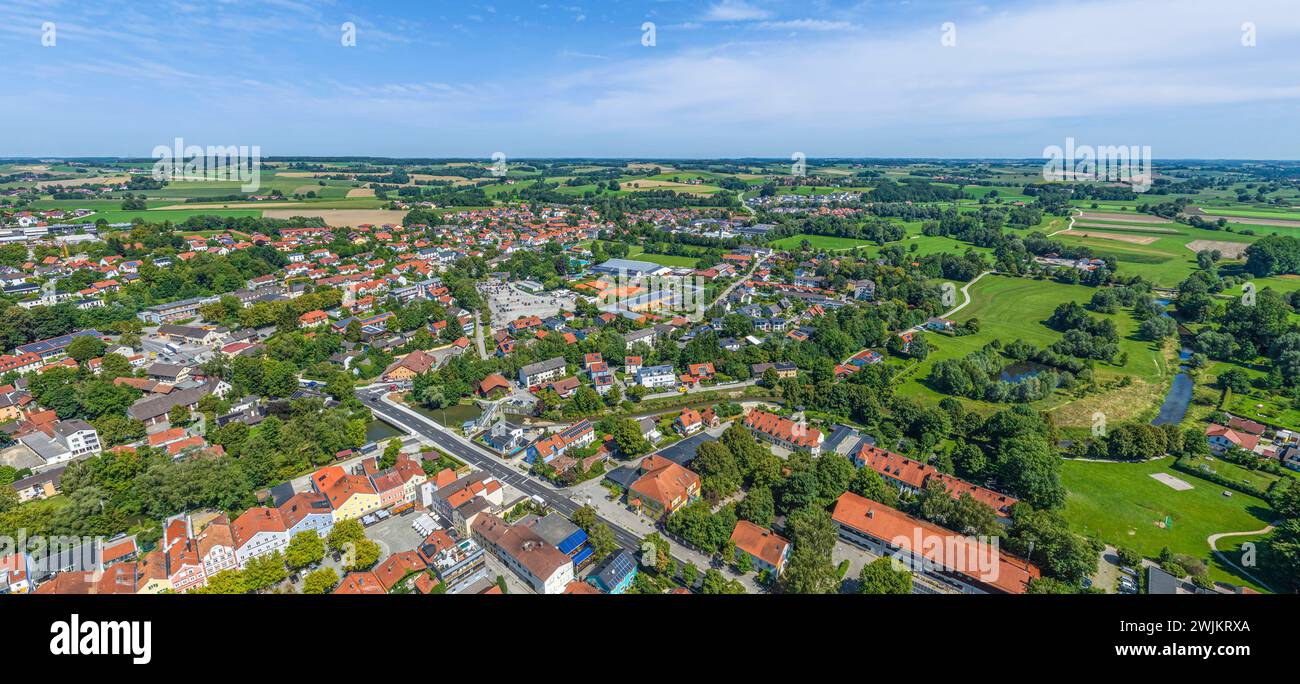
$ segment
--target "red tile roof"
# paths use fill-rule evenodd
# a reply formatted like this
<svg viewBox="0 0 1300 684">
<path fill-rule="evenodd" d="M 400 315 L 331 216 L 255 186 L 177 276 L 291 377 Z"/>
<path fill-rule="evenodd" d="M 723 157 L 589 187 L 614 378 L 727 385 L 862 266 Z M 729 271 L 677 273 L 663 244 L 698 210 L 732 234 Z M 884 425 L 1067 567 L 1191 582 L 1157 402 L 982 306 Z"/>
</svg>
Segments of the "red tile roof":
<svg viewBox="0 0 1300 684">
<path fill-rule="evenodd" d="M 996 564 L 988 572 L 980 571 L 981 567 L 989 565 L 988 551 L 970 537 L 965 537 L 928 522 L 914 518 L 892 508 L 847 491 L 836 502 L 833 518 L 836 523 L 898 548 L 904 548 L 968 580 L 993 587 L 1004 592 L 1019 594 L 1025 593 L 1030 579 L 1040 577 L 1040 569 L 1024 560 L 997 550 Z M 949 551 L 955 551 L 956 556 L 949 558 Z M 916 550 L 919 539 L 921 549 Z"/>
</svg>

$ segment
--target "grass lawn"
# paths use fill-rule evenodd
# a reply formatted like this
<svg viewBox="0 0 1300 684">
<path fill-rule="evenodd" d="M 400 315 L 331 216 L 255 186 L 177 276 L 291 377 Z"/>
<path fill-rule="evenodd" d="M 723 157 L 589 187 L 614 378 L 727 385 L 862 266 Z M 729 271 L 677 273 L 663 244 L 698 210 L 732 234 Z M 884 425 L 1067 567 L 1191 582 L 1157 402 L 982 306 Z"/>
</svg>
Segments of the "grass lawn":
<svg viewBox="0 0 1300 684">
<path fill-rule="evenodd" d="M 1108 463 L 1065 461 L 1062 465 L 1062 480 L 1068 491 L 1064 514 L 1074 530 L 1115 545 L 1128 547 L 1148 557 L 1157 556 L 1163 547 L 1212 562 L 1207 537 L 1218 532 L 1250 531 L 1263 528 L 1271 521 L 1272 513 L 1264 501 L 1238 492 L 1224 497 L 1224 487 L 1170 468 L 1173 458 L 1167 458 L 1141 463 Z M 1210 578 L 1235 583 L 1246 582 L 1221 564 L 1210 564 Z M 1177 491 L 1151 477 L 1152 473 L 1165 473 L 1191 484 L 1193 489 Z M 1168 517 L 1173 520 L 1170 528 L 1158 527 Z"/>
<path fill-rule="evenodd" d="M 1281 476 L 1258 470 L 1253 471 L 1246 468 L 1221 459 L 1210 457 L 1202 457 L 1187 461 L 1190 466 L 1207 468 L 1212 472 L 1229 479 L 1234 482 L 1262 490 L 1266 490 L 1275 482 L 1281 479 L 1294 477 L 1291 471 L 1287 471 Z"/>
<path fill-rule="evenodd" d="M 1234 393 L 1223 408 L 1228 412 L 1234 415 L 1293 430 L 1300 430 L 1300 411 L 1295 408 L 1289 400 L 1280 397 L 1257 394 L 1238 394 Z"/>
<path fill-rule="evenodd" d="M 828 250 L 848 250 L 858 247 L 874 246 L 874 243 L 865 240 L 828 236 L 800 234 L 774 241 L 771 246 L 784 250 L 797 250 L 804 240 L 808 241 L 813 249 Z"/>
<path fill-rule="evenodd" d="M 644 247 L 636 246 L 629 250 L 628 258 L 637 260 L 646 261 L 664 266 L 673 267 L 689 267 L 693 268 L 698 263 L 699 259 L 694 257 L 670 255 L 647 253 L 643 251 Z"/>
<path fill-rule="evenodd" d="M 1006 345 L 1018 339 L 1040 346 L 1048 346 L 1064 336 L 1045 324 L 1058 305 L 1070 301 L 1086 303 L 1095 291 L 1092 287 L 989 274 L 970 288 L 971 303 L 951 317 L 959 323 L 978 317 L 981 326 L 978 334 L 955 337 L 926 332 L 932 348 L 931 354 L 899 387 L 900 394 L 925 396 L 936 400 L 942 396 L 923 383 L 934 363 L 940 360 L 959 358 L 978 350 L 996 338 Z M 1140 394 L 1133 392 L 1124 401 L 1106 409 L 1111 421 L 1135 418 L 1158 407 L 1170 368 L 1165 353 L 1152 343 L 1136 337 L 1137 322 L 1129 310 L 1123 310 L 1113 315 L 1089 314 L 1114 320 L 1120 333 L 1120 350 L 1129 354 L 1124 366 L 1098 362 L 1094 368 L 1098 380 L 1109 380 L 1128 375 L 1143 383 Z M 1058 393 L 1039 403 L 1038 408 L 1048 410 L 1070 404 L 1074 398 Z M 973 408 L 988 412 L 1000 407 L 978 401 L 962 400 Z M 1088 413 L 1080 418 L 1087 425 Z M 1095 395 L 1102 400 L 1111 395 Z"/>
</svg>

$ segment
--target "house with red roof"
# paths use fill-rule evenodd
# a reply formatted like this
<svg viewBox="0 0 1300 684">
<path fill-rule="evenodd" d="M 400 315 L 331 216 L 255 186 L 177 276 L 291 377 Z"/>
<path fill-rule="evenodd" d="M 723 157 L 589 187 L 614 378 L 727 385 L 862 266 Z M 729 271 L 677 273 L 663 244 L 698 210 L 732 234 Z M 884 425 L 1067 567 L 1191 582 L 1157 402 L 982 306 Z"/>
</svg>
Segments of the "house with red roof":
<svg viewBox="0 0 1300 684">
<path fill-rule="evenodd" d="M 700 491 L 700 478 L 696 473 L 664 457 L 652 454 L 642 460 L 638 466 L 640 477 L 628 487 L 628 504 L 651 517 L 657 519 L 670 514 L 698 499 Z"/>
<path fill-rule="evenodd" d="M 820 454 L 820 450 L 825 437 L 821 431 L 765 411 L 754 409 L 745 414 L 743 423 L 760 439 L 793 451 L 806 451 L 815 456 Z"/>
<path fill-rule="evenodd" d="M 767 570 L 775 576 L 780 576 L 793 545 L 787 540 L 768 529 L 758 526 L 747 520 L 742 519 L 737 521 L 731 539 L 736 549 L 750 556 L 753 567 L 758 571 Z"/>
</svg>

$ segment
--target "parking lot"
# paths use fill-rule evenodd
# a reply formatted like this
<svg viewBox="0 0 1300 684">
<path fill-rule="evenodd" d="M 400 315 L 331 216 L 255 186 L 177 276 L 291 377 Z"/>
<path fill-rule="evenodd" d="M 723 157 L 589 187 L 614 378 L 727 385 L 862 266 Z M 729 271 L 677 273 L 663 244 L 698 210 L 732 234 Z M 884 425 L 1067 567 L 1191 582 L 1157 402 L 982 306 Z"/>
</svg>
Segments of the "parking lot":
<svg viewBox="0 0 1300 684">
<path fill-rule="evenodd" d="M 412 525 L 422 512 L 413 510 L 405 515 L 394 515 L 385 520 L 365 528 L 366 536 L 377 543 L 381 550 L 380 560 L 383 560 L 394 553 L 416 549 L 424 538 L 413 529 Z M 442 521 L 437 521 L 441 526 L 446 524 Z"/>
<path fill-rule="evenodd" d="M 561 311 L 573 311 L 576 306 L 574 293 L 533 295 L 513 285 L 493 282 L 481 284 L 479 290 L 486 299 L 490 313 L 490 324 L 495 329 L 504 327 L 510 322 L 520 317 L 533 315 L 544 318 L 556 315 Z"/>
</svg>

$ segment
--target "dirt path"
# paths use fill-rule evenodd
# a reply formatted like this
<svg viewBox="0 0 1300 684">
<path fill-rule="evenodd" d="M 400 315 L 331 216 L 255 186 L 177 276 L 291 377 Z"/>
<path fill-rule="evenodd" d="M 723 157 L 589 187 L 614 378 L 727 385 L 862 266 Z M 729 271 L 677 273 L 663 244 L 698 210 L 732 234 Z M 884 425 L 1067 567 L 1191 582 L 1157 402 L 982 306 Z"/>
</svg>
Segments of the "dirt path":
<svg viewBox="0 0 1300 684">
<path fill-rule="evenodd" d="M 983 271 L 961 288 L 961 292 L 964 298 L 963 302 L 944 314 L 942 318 L 949 318 L 954 314 L 970 304 L 971 300 L 969 293 L 969 288 L 985 276 L 994 271 Z"/>
<path fill-rule="evenodd" d="M 1072 213 L 1069 217 L 1069 222 L 1066 228 L 1049 234 L 1048 238 L 1073 229 L 1077 217 L 1082 216 L 1082 210 L 1077 209 L 1073 209 L 1072 212 L 1078 212 L 1076 213 Z"/>
<path fill-rule="evenodd" d="M 1207 537 L 1207 541 L 1214 555 L 1252 581 L 1271 592 L 1276 593 L 1269 585 L 1251 574 L 1232 560 L 1224 553 L 1217 549 L 1217 541 L 1225 537 L 1246 536 L 1252 536 L 1271 533 L 1276 526 L 1271 524 L 1259 530 L 1217 533 Z"/>
</svg>

